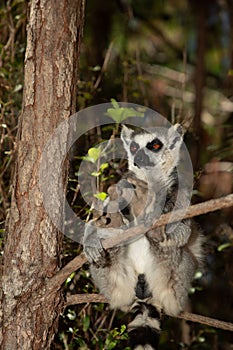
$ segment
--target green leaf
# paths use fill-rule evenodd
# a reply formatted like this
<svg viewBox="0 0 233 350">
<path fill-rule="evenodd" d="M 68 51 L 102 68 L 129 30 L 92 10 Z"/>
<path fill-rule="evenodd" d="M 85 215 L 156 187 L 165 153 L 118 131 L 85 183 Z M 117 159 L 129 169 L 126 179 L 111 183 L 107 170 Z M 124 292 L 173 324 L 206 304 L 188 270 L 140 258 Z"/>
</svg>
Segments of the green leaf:
<svg viewBox="0 0 233 350">
<path fill-rule="evenodd" d="M 127 325 L 122 324 L 124 325 L 121 325 L 120 331 L 120 335 L 121 335 L 125 332 L 127 327 L 125 326 Z"/>
<path fill-rule="evenodd" d="M 119 104 L 116 100 L 112 98 L 111 101 L 112 104 L 115 109 L 119 108 Z"/>
<path fill-rule="evenodd" d="M 109 167 L 109 163 L 104 163 L 100 165 L 100 171 L 102 172 L 107 168 Z"/>
<path fill-rule="evenodd" d="M 68 319 L 71 320 L 71 321 L 76 319 L 77 317 L 77 316 L 74 310 L 70 310 L 69 308 L 67 315 Z"/>
<path fill-rule="evenodd" d="M 104 163 L 100 165 L 99 171 L 95 171 L 91 173 L 92 176 L 97 177 L 101 175 L 105 169 L 109 167 L 109 164 L 108 163 Z"/>
<path fill-rule="evenodd" d="M 83 157 L 84 160 L 94 163 L 98 160 L 101 154 L 101 149 L 99 148 L 93 148 L 95 147 L 88 149 L 88 155 Z"/>
<path fill-rule="evenodd" d="M 197 271 L 194 276 L 194 279 L 200 279 L 203 275 L 204 274 L 200 271 Z"/>
<path fill-rule="evenodd" d="M 86 100 L 91 100 L 92 99 L 92 95 L 90 93 L 86 92 L 83 94 L 83 95 Z"/>
<path fill-rule="evenodd" d="M 220 252 L 229 247 L 232 246 L 232 243 L 228 242 L 229 243 L 224 243 L 219 246 L 217 250 Z"/>
<path fill-rule="evenodd" d="M 144 112 L 139 112 L 132 108 L 121 107 L 117 109 L 111 108 L 108 109 L 106 115 L 107 115 L 115 121 L 115 122 L 119 124 L 120 123 L 126 119 L 130 117 L 144 117 Z"/>
<path fill-rule="evenodd" d="M 89 329 L 90 323 L 90 318 L 88 315 L 84 317 L 83 322 L 83 331 L 85 332 Z"/>
<path fill-rule="evenodd" d="M 88 151 L 88 155 L 91 156 L 89 157 L 93 159 L 93 162 L 96 162 L 100 156 L 101 152 L 102 151 L 98 148 L 90 148 Z"/>
<path fill-rule="evenodd" d="M 104 201 L 107 197 L 108 196 L 107 193 L 103 192 L 98 192 L 100 193 L 94 194 L 94 197 L 102 201 Z"/>
<path fill-rule="evenodd" d="M 94 72 L 97 72 L 101 70 L 101 67 L 98 65 L 94 66 L 89 69 Z"/>
<path fill-rule="evenodd" d="M 119 124 L 120 123 L 126 119 L 130 117 L 144 117 L 145 110 L 139 111 L 133 108 L 124 107 L 120 107 L 118 103 L 113 99 L 111 99 L 112 104 L 113 108 L 108 108 L 106 113 L 104 114 L 106 115 L 113 119 L 115 122 Z"/>
<path fill-rule="evenodd" d="M 75 275 L 74 271 L 66 280 L 65 284 L 67 285 L 67 284 L 71 282 Z"/>
<path fill-rule="evenodd" d="M 22 84 L 19 84 L 15 86 L 14 91 L 14 92 L 18 92 L 22 90 L 23 86 Z"/>
<path fill-rule="evenodd" d="M 100 170 L 99 172 L 93 172 L 92 171 L 91 176 L 97 177 L 101 175 L 101 174 Z"/>
<path fill-rule="evenodd" d="M 200 343 L 204 343 L 206 341 L 205 337 L 201 336 L 200 335 L 197 339 Z"/>
</svg>

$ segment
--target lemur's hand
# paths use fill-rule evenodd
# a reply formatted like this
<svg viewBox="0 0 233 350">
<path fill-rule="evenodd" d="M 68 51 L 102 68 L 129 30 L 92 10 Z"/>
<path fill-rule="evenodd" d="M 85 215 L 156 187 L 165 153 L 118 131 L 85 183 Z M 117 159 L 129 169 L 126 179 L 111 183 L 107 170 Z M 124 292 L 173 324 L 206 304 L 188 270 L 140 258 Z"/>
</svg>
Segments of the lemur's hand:
<svg viewBox="0 0 233 350">
<path fill-rule="evenodd" d="M 98 233 L 97 232 L 98 228 L 92 223 L 88 224 L 86 224 L 85 229 L 83 243 L 83 249 L 85 254 L 87 258 L 90 263 L 94 263 L 98 265 L 103 261 L 105 256 L 106 252 L 103 247 L 100 237 L 98 237 Z"/>
</svg>

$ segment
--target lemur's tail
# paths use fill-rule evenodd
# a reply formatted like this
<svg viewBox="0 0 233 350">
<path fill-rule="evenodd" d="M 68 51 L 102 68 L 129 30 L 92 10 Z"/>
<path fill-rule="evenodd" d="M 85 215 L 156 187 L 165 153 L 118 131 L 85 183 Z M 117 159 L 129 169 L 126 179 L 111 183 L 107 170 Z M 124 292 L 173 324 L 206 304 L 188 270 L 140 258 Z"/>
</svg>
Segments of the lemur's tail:
<svg viewBox="0 0 233 350">
<path fill-rule="evenodd" d="M 157 350 L 159 341 L 160 331 L 160 313 L 154 305 L 148 304 L 144 302 L 136 302 L 132 309 L 133 319 L 129 324 L 128 327 L 131 347 L 132 350 Z"/>
</svg>

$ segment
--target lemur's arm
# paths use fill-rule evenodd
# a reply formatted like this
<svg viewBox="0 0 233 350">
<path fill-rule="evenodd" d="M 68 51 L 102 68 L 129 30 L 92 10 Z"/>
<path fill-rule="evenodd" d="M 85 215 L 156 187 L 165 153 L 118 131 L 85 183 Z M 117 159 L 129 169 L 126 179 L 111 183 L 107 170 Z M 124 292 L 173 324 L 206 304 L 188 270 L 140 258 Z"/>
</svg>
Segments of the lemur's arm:
<svg viewBox="0 0 233 350">
<path fill-rule="evenodd" d="M 90 223 L 86 224 L 85 229 L 83 241 L 83 249 L 86 256 L 89 262 L 104 267 L 106 264 L 107 259 L 108 261 L 109 256 L 107 252 L 103 247 L 102 242 L 102 240 L 113 237 L 123 231 L 122 229 L 116 228 L 110 228 L 98 227 L 92 222 L 88 222 Z"/>
<path fill-rule="evenodd" d="M 143 224 L 146 228 L 152 225 L 154 220 L 156 216 L 155 212 L 155 208 L 156 196 L 154 192 L 148 190 L 147 183 L 141 180 L 137 179 L 133 173 L 129 173 L 126 178 L 119 181 L 117 185 L 117 190 L 120 195 L 121 199 L 123 199 L 123 204 L 124 202 L 128 203 L 127 207 L 129 212 L 129 219 L 131 223 L 135 226 L 136 225 Z M 125 210 L 122 210 L 123 215 Z"/>
<path fill-rule="evenodd" d="M 147 200 L 147 190 L 145 182 L 136 179 L 132 174 L 126 178 L 121 180 L 115 185 L 110 186 L 108 190 L 109 196 L 105 208 L 106 213 L 98 216 L 87 224 L 85 228 L 83 241 L 84 251 L 89 261 L 98 265 L 103 265 L 103 260 L 108 259 L 108 255 L 104 249 L 102 244 L 102 240 L 117 235 L 122 232 L 127 228 L 135 225 L 139 223 L 145 215 L 145 211 L 148 209 Z"/>
<path fill-rule="evenodd" d="M 123 231 L 124 223 L 125 225 L 124 218 L 119 207 L 120 201 L 118 197 L 117 189 L 115 185 L 112 185 L 108 190 L 109 195 L 108 200 L 105 207 L 105 213 L 99 214 L 95 213 L 96 217 L 85 225 L 85 228 L 83 240 L 83 246 L 84 252 L 88 258 L 89 262 L 94 263 L 99 266 L 104 266 L 105 262 L 108 258 L 108 254 L 103 247 L 102 240 L 113 237 Z"/>
</svg>

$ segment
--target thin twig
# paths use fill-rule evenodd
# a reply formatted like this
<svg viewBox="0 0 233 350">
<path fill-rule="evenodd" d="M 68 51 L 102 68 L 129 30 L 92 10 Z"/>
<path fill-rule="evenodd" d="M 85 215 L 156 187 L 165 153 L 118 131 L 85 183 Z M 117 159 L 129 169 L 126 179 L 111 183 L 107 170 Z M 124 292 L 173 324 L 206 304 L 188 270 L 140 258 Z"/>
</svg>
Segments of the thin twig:
<svg viewBox="0 0 233 350">
<path fill-rule="evenodd" d="M 91 294 L 78 294 L 67 296 L 65 305 L 63 306 L 65 307 L 78 304 L 85 303 L 108 303 L 108 301 L 104 296 L 100 294 L 93 293 Z"/>
<path fill-rule="evenodd" d="M 208 317 L 188 312 L 183 312 L 176 316 L 176 317 L 184 320 L 193 322 L 207 325 L 213 327 L 229 331 L 233 331 L 233 323 L 223 321 Z M 103 295 L 99 294 L 75 294 L 77 295 L 72 295 L 68 297 L 66 302 L 65 307 L 72 305 L 74 305 L 84 303 L 96 303 L 100 302 L 103 303 L 107 303 L 108 301 Z"/>
<path fill-rule="evenodd" d="M 99 75 L 93 87 L 96 90 L 98 87 L 102 79 L 103 75 L 107 69 L 108 64 L 110 60 L 110 59 L 114 44 L 114 42 L 112 41 L 109 46 L 107 50 L 103 64 Z"/>
</svg>

